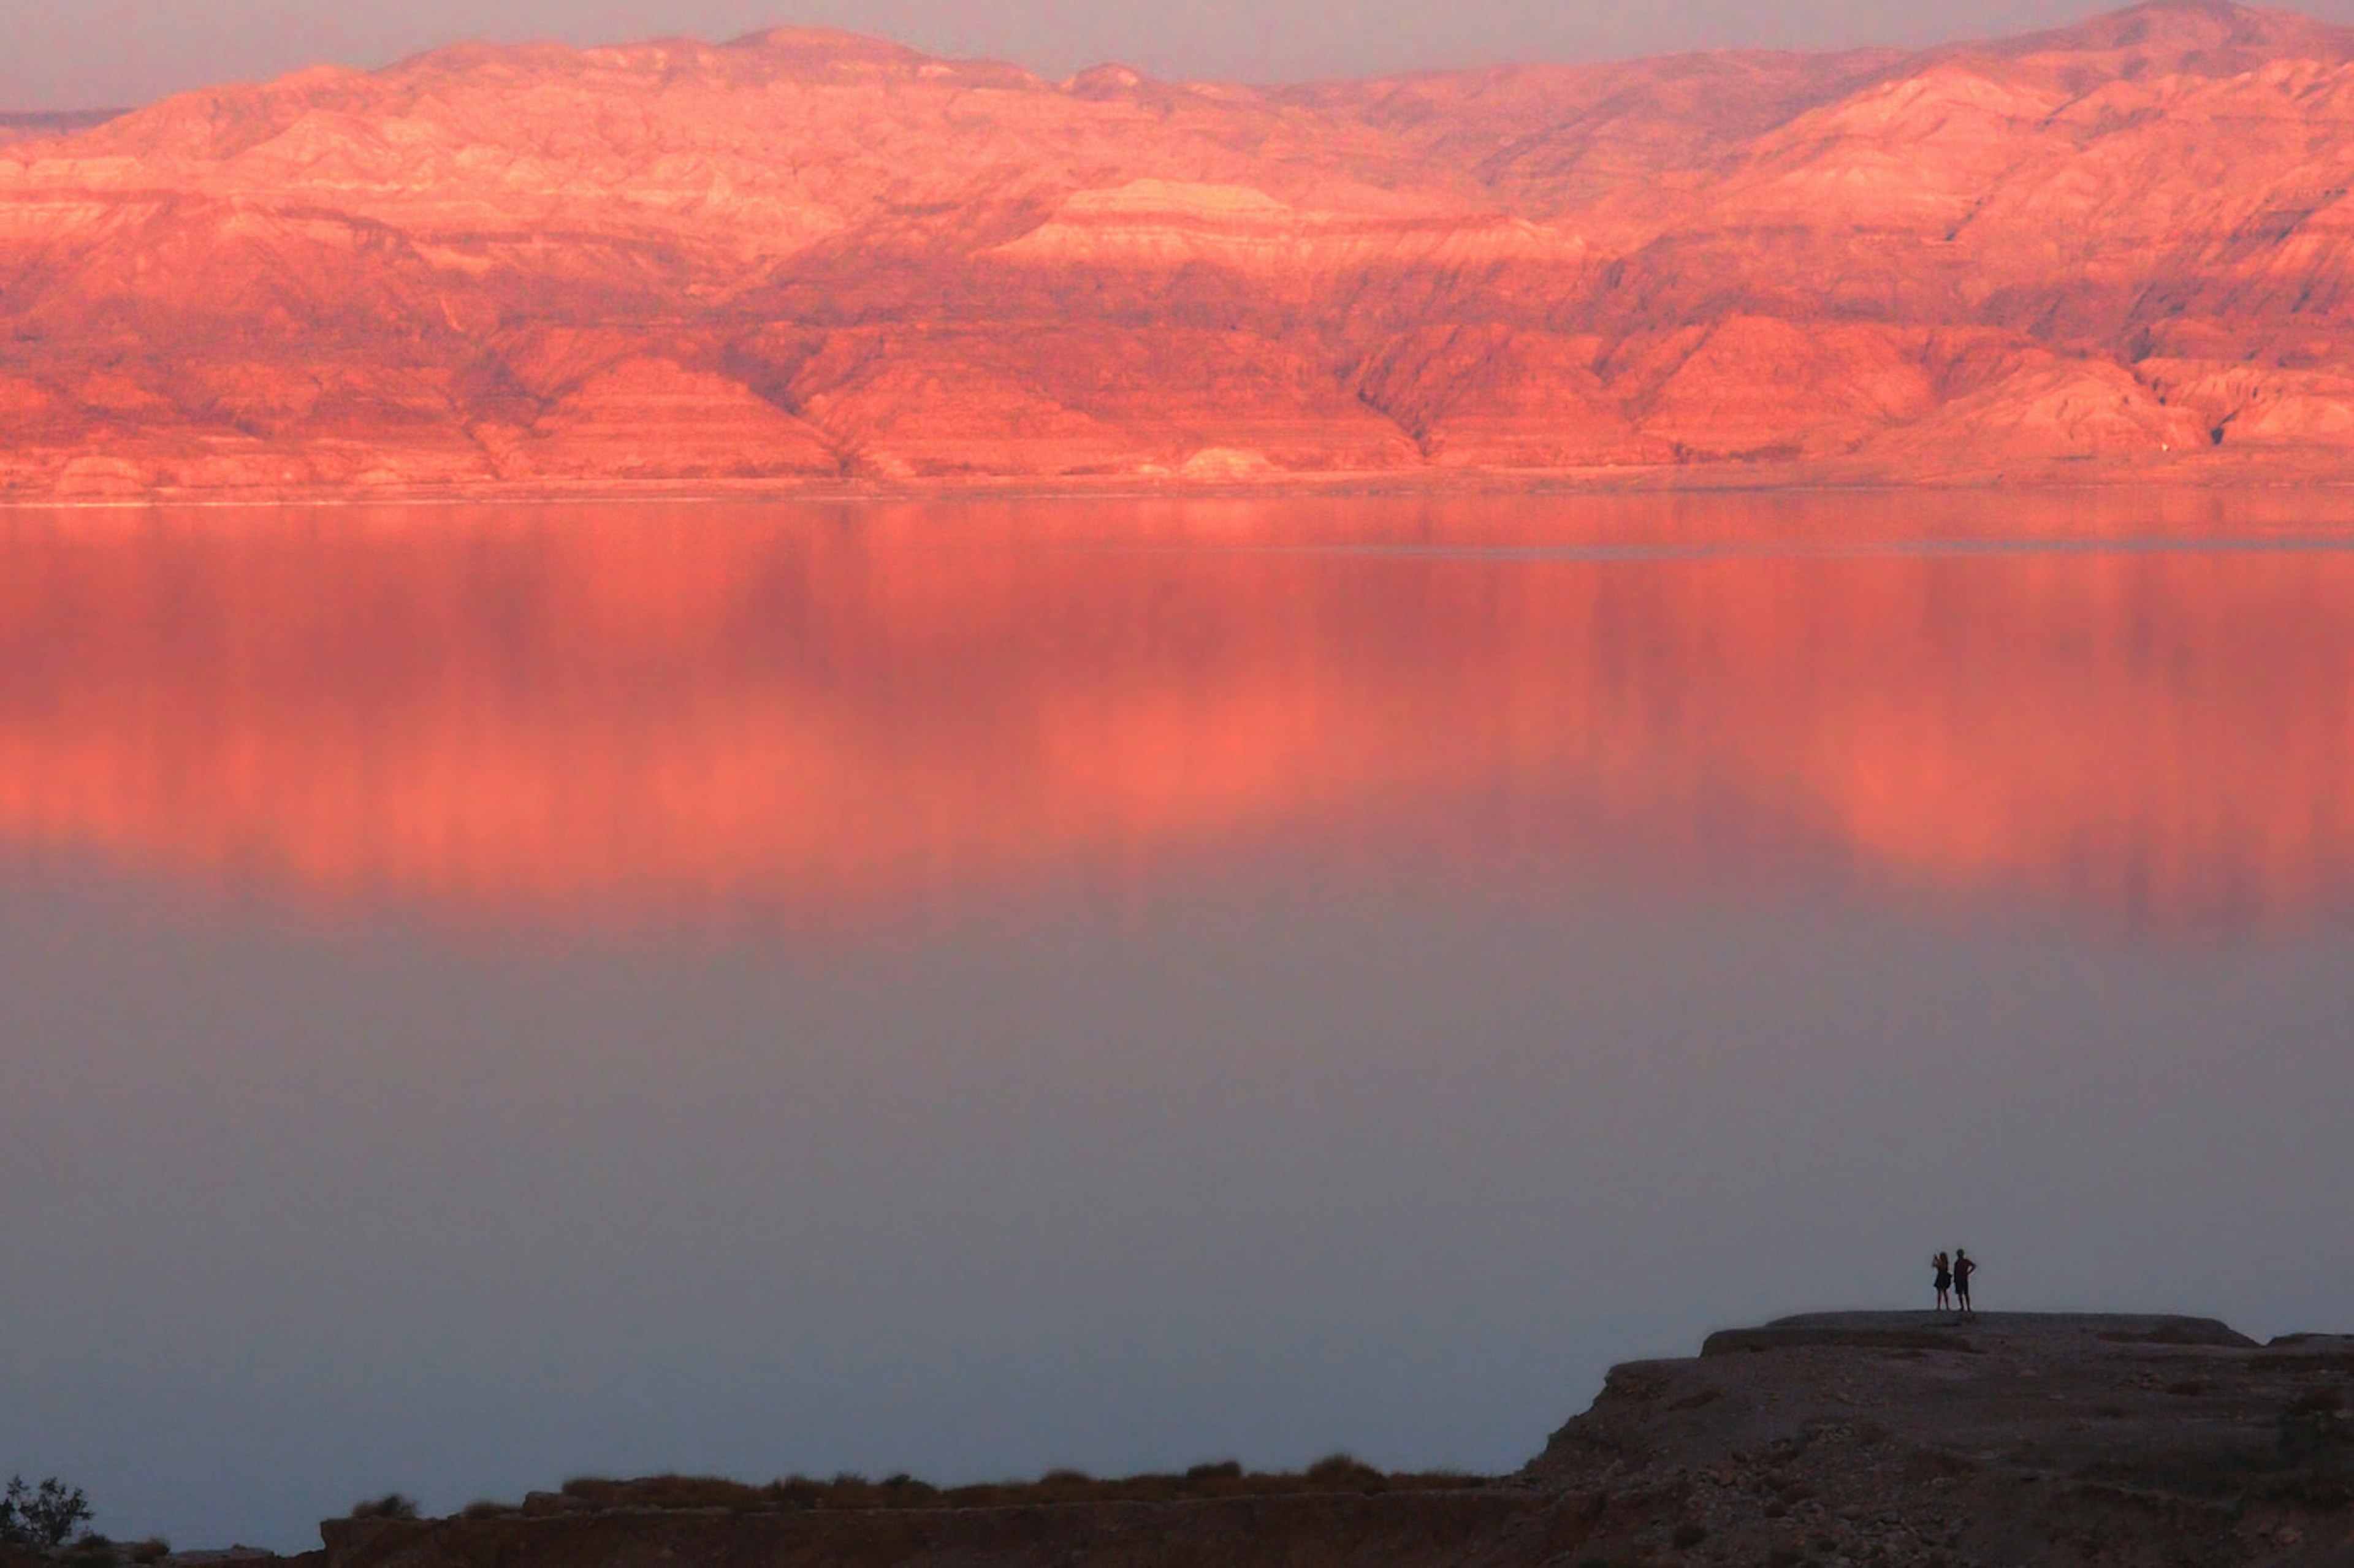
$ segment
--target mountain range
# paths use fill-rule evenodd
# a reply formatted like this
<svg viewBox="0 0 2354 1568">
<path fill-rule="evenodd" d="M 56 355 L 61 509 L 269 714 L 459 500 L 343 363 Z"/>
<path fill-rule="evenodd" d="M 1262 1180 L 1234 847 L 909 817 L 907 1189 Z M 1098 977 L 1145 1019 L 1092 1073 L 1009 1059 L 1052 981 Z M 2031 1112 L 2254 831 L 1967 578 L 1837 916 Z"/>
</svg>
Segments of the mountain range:
<svg viewBox="0 0 2354 1568">
<path fill-rule="evenodd" d="M 1060 80 L 822 30 L 599 48 L 458 46 L 372 73 L 334 69 L 184 95 L 112 118 L 12 116 L 0 125 L 0 493 L 24 497 L 1302 483 L 1738 483 L 2080 479 L 2289 480 L 2354 477 L 2354 29 L 2211 0 L 2159 0 L 2055 32 L 1919 51 L 1731 52 L 1282 86 L 1161 81 L 1110 65 Z"/>
</svg>

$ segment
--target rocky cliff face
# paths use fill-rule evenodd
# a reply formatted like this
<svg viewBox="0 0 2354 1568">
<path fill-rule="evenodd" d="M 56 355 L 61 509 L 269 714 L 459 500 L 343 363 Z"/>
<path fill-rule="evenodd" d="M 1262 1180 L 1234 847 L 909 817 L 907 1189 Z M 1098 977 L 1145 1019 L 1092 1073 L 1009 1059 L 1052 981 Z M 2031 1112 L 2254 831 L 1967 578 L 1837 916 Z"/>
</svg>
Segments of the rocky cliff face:
<svg viewBox="0 0 2354 1568">
<path fill-rule="evenodd" d="M 1273 89 L 1158 82 L 1111 66 L 1063 81 L 817 31 L 598 49 L 457 48 L 371 75 L 333 69 L 185 96 L 90 128 L 14 122 L 0 132 L 0 487 L 29 493 L 1115 480 L 1181 482 L 1542 471 L 1919 478 L 2073 473 L 2301 475 L 2353 471 L 2354 31 L 2209 0 L 2162 0 L 2063 31 L 1918 54 L 1717 55 Z"/>
<path fill-rule="evenodd" d="M 1592 1497 L 1605 1560 L 1650 1560 L 1664 1551 L 1700 1563 L 2123 1564 L 2354 1564 L 2354 1426 L 2348 1414 L 2354 1337 L 2298 1334 L 2261 1346 L 2214 1321 L 2179 1318 L 2011 1314 L 1848 1313 L 1814 1315 L 1712 1336 L 1698 1359 L 1615 1368 L 1593 1408 L 1564 1427 L 1517 1482 Z"/>
</svg>

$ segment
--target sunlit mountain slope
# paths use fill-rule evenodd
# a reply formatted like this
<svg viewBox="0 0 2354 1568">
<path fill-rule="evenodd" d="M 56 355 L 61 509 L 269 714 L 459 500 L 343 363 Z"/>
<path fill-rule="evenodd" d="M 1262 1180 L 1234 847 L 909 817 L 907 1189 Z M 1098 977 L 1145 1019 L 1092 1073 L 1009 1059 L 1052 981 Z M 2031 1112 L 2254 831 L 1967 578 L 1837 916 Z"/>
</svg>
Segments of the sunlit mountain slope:
<svg viewBox="0 0 2354 1568">
<path fill-rule="evenodd" d="M 65 137 L 14 130 L 0 146 L 0 484 L 20 493 L 1047 480 L 1186 481 L 1556 469 L 1787 478 L 2353 473 L 2354 31 L 2205 0 L 2163 0 L 2062 31 L 1915 54 L 1712 55 L 1273 89 L 1156 82 L 1111 66 L 1062 82 L 820 31 L 597 49 L 458 47 L 375 73 L 332 70 L 186 95 Z"/>
</svg>

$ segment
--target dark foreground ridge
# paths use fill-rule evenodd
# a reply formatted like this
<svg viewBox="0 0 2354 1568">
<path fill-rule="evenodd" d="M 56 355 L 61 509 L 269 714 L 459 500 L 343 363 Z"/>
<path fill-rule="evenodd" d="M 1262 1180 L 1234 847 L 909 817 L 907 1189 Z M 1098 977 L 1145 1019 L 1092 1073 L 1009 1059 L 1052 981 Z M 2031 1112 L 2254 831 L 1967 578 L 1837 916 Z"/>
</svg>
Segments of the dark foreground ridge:
<svg viewBox="0 0 2354 1568">
<path fill-rule="evenodd" d="M 1697 1358 L 1618 1366 L 1596 1401 L 1518 1474 L 1491 1479 L 1390 1477 L 1335 1464 L 1301 1478 L 1242 1478 L 1228 1471 L 1102 1483 L 1073 1478 L 967 1494 L 792 1482 L 765 1489 L 678 1481 L 588 1484 L 449 1520 L 347 1519 L 324 1524 L 324 1568 L 1377 1568 L 1426 1563 L 1570 1568 L 1694 1565 L 2204 1565 L 2354 1568 L 2354 1336 L 2295 1335 L 2262 1346 L 2212 1320 L 2167 1317 L 1851 1313 L 1807 1316 L 1712 1336 Z"/>
</svg>

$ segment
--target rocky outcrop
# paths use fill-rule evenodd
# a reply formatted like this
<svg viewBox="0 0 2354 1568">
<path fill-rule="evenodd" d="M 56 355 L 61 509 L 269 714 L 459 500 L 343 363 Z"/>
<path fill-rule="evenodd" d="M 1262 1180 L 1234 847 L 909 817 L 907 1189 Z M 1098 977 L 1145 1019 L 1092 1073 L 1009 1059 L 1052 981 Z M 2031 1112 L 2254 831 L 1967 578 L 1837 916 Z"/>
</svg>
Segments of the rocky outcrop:
<svg viewBox="0 0 2354 1568">
<path fill-rule="evenodd" d="M 1711 1338 L 1698 1359 L 1617 1367 L 1592 1408 L 1559 1431 L 1517 1484 L 1597 1497 L 1605 1558 L 1676 1552 L 1693 1563 L 2354 1563 L 2354 1337 L 2296 1336 L 2260 1346 L 2216 1322 L 2183 1318 L 2009 1314 L 1848 1313 L 1810 1316 Z"/>
<path fill-rule="evenodd" d="M 1362 1467 L 1303 1491 L 1297 1478 L 1216 1482 L 1230 1494 L 1093 1501 L 1046 1480 L 1037 1499 L 959 1506 L 952 1492 L 920 1504 L 841 1507 L 842 1484 L 787 1483 L 759 1490 L 711 1482 L 670 1482 L 683 1507 L 644 1506 L 664 1485 L 535 1495 L 520 1509 L 480 1508 L 450 1521 L 352 1519 L 325 1524 L 325 1568 L 1206 1568 L 1212 1564 L 1366 1568 L 1586 1564 L 1877 1564 L 2338 1568 L 2354 1561 L 2354 1337 L 2296 1336 L 2261 1346 L 2210 1320 L 2162 1317 L 1847 1313 L 1800 1318 L 1711 1338 L 1699 1358 L 1615 1368 L 1597 1400 L 1515 1477 L 1396 1486 Z M 1186 1481 L 1172 1476 L 1107 1486 L 1180 1491 Z"/>
<path fill-rule="evenodd" d="M 2354 474 L 2354 217 L 2342 171 L 2354 154 L 2354 31 L 2211 0 L 2158 0 L 2071 29 L 1919 53 L 1729 54 L 1269 89 L 1160 82 L 1109 66 L 1060 82 L 824 31 L 597 49 L 461 48 L 370 74 L 330 69 L 184 96 L 125 116 L 0 122 L 0 492 L 23 495 L 875 487 L 1561 477 L 1588 483 L 2107 477 L 2204 479 Z"/>
</svg>

